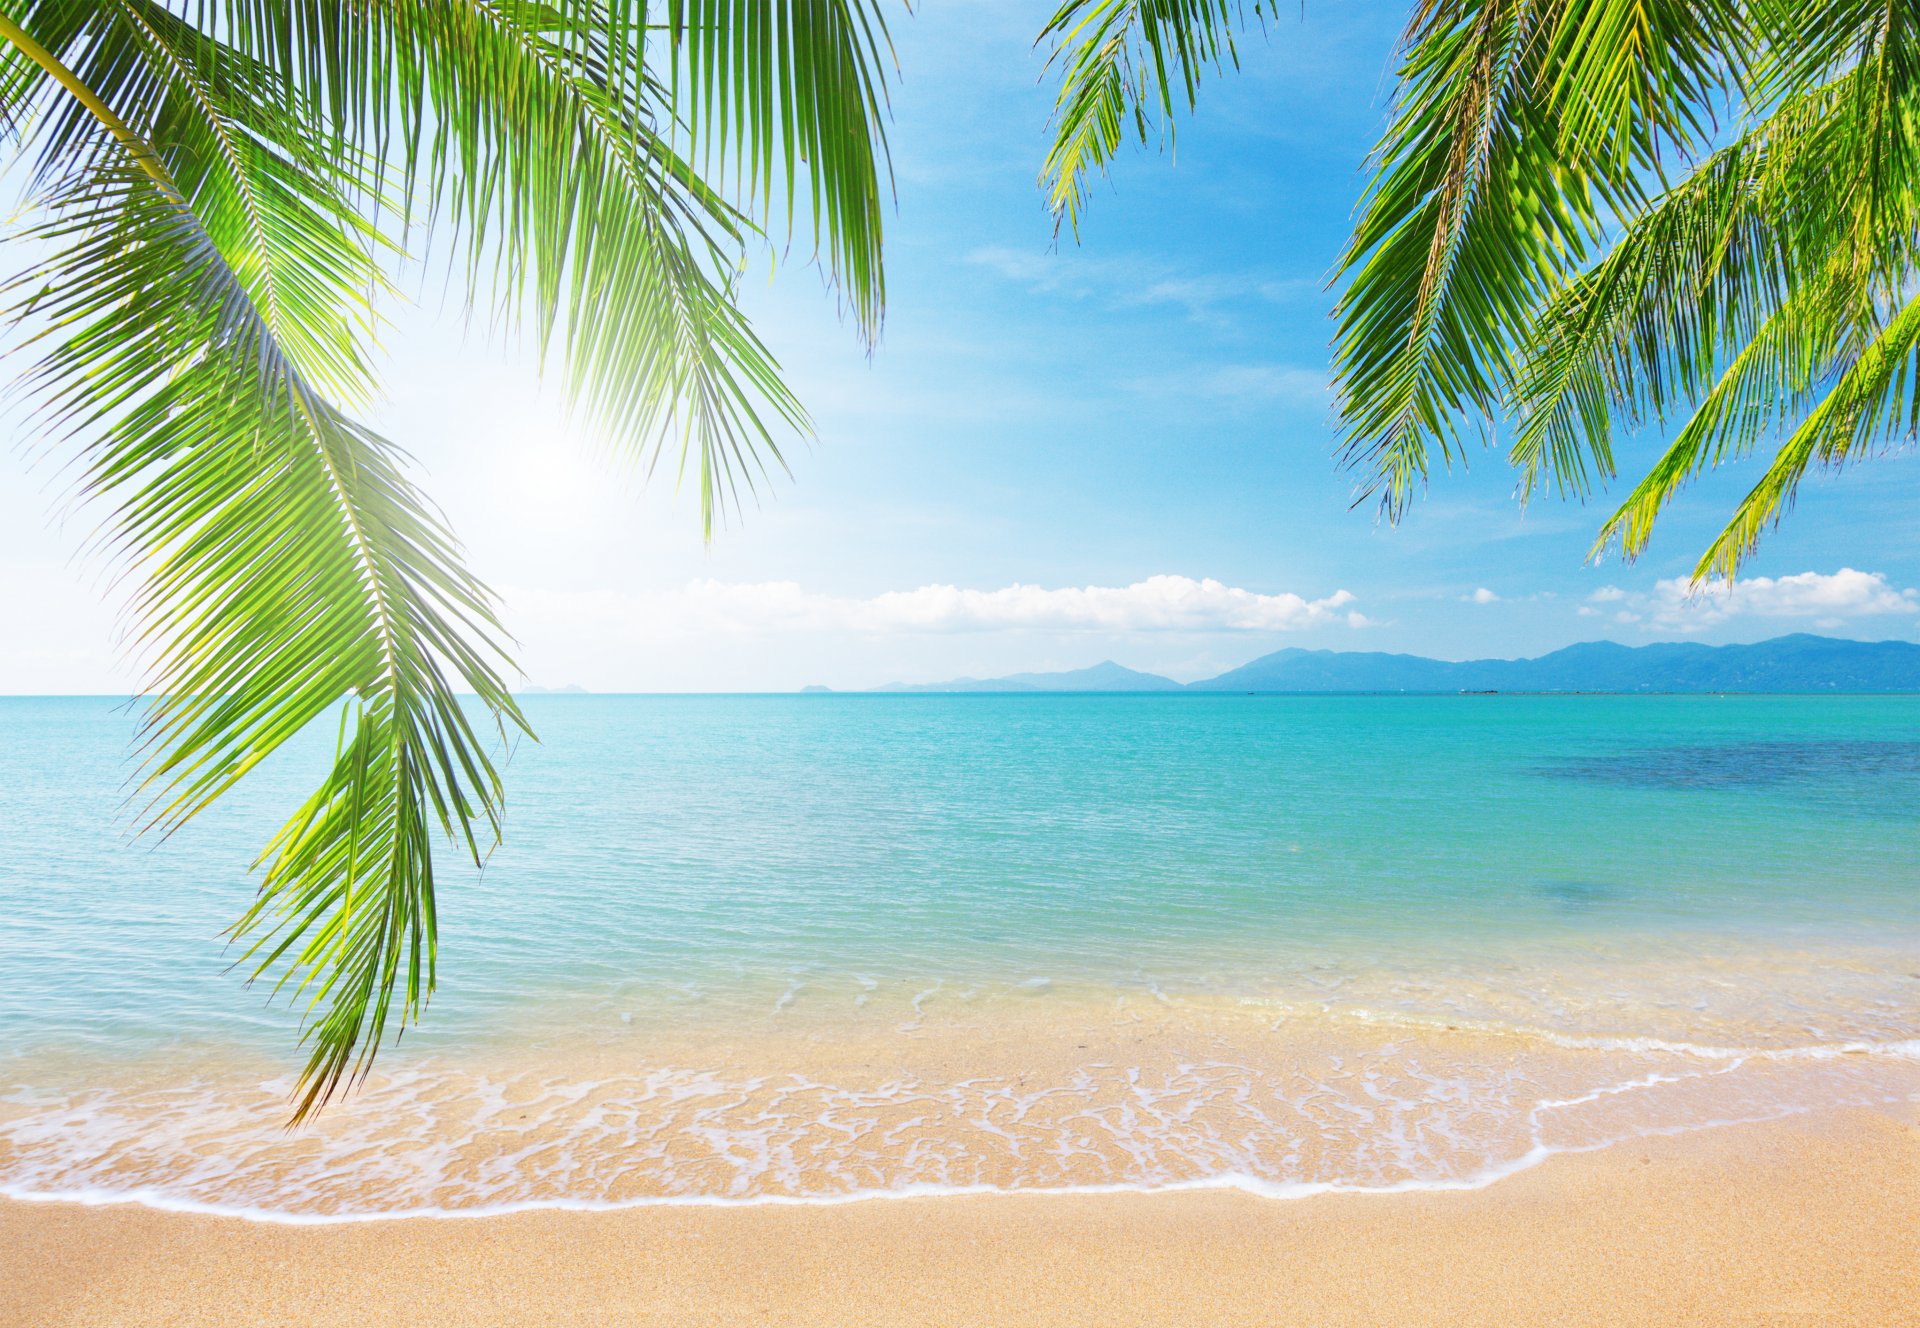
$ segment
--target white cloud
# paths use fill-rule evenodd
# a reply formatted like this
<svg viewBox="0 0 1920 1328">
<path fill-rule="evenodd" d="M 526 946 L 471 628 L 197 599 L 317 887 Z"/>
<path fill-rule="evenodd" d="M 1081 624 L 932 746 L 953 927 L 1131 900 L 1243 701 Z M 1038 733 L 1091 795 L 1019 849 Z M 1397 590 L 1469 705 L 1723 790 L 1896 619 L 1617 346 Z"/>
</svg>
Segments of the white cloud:
<svg viewBox="0 0 1920 1328">
<path fill-rule="evenodd" d="M 1588 597 L 1590 602 L 1597 603 L 1616 602 L 1627 598 L 1627 592 L 1618 586 L 1608 585 L 1595 591 Z"/>
<path fill-rule="evenodd" d="M 1343 590 L 1313 602 L 1293 593 L 1266 595 L 1214 581 L 1160 574 L 1125 587 L 1048 588 L 1018 584 L 989 592 L 937 585 L 904 592 L 891 592 L 863 601 L 833 601 L 836 610 L 848 613 L 851 625 L 866 630 L 990 630 L 1016 628 L 1121 631 L 1170 630 L 1290 630 L 1329 621 L 1355 597 Z"/>
<path fill-rule="evenodd" d="M 1739 616 L 1819 619 L 1822 626 L 1835 626 L 1847 618 L 1920 613 L 1920 590 L 1895 588 L 1883 574 L 1844 568 L 1830 575 L 1811 571 L 1777 578 L 1757 577 L 1736 581 L 1732 585 L 1697 588 L 1686 577 L 1660 580 L 1645 605 L 1649 616 L 1658 624 L 1696 630 Z"/>
<path fill-rule="evenodd" d="M 1489 588 L 1482 586 L 1473 591 L 1470 595 L 1462 597 L 1463 601 L 1481 605 L 1498 602 L 1502 597 Z"/>
<path fill-rule="evenodd" d="M 593 620 L 665 636 L 692 631 L 844 631 L 875 634 L 1025 630 L 1117 632 L 1200 631 L 1290 631 L 1331 624 L 1369 625 L 1364 616 L 1349 608 L 1355 597 L 1344 589 L 1314 600 L 1292 593 L 1266 594 L 1207 579 L 1160 574 L 1126 586 L 1045 587 L 1020 583 L 989 591 L 936 584 L 863 598 L 819 594 L 790 581 L 750 583 L 696 580 L 677 590 L 636 594 L 516 591 L 509 597 L 521 613 Z"/>
</svg>

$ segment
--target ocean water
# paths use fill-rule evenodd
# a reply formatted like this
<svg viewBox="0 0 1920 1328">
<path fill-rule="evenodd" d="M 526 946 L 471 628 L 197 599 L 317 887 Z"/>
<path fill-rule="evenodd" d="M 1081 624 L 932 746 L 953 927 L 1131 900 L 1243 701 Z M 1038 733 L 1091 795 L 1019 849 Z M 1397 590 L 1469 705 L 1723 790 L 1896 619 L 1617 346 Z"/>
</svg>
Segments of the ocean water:
<svg viewBox="0 0 1920 1328">
<path fill-rule="evenodd" d="M 1267 1195 L 1479 1185 L 1559 1151 L 1824 1107 L 1905 1105 L 1920 1097 L 1920 698 L 1897 697 L 884 696 L 530 697 L 540 741 L 511 753 L 507 840 L 480 872 L 449 863 L 441 883 L 440 991 L 359 1093 L 304 1129 L 284 1129 L 299 1013 L 245 985 L 221 934 L 250 898 L 252 855 L 301 794 L 332 735 L 294 744 L 202 819 L 164 842 L 128 835 L 131 712 L 99 698 L 0 701 L 0 1194 L 144 1201 L 293 1221 L 654 1202 L 814 1201 L 947 1190 L 1236 1185 Z"/>
</svg>

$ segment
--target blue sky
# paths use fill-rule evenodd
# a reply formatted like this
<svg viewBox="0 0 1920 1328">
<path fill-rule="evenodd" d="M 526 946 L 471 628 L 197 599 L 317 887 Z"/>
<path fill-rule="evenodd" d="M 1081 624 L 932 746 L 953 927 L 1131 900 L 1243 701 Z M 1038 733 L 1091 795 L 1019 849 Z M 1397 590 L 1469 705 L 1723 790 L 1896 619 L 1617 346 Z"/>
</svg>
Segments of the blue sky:
<svg viewBox="0 0 1920 1328">
<path fill-rule="evenodd" d="M 818 423 L 818 440 L 790 448 L 792 465 L 703 549 L 693 499 L 602 462 L 538 379 L 530 352 L 467 336 L 457 311 L 428 305 L 396 312 L 380 426 L 411 449 L 502 607 L 531 682 L 606 690 L 790 689 L 1083 666 L 1105 658 L 1186 678 L 1205 676 L 1285 645 L 1469 656 L 1534 654 L 1586 638 L 1748 640 L 1804 629 L 1867 638 L 1920 638 L 1920 464 L 1899 454 L 1811 484 L 1732 598 L 1687 599 L 1677 584 L 1755 467 L 1737 467 L 1690 492 L 1637 565 L 1585 560 L 1606 499 L 1583 507 L 1547 497 L 1522 513 L 1498 451 L 1442 475 L 1397 529 L 1349 507 L 1352 479 L 1336 470 L 1327 392 L 1329 269 L 1349 226 L 1364 156 L 1382 126 L 1399 5 L 1312 6 L 1244 42 L 1240 74 L 1209 83 L 1172 156 L 1129 151 L 1096 195 L 1081 242 L 1054 238 L 1036 183 L 1050 98 L 1031 40 L 1039 6 L 931 1 L 894 24 L 901 64 L 890 134 L 900 195 L 888 242 L 889 314 L 882 344 L 868 359 L 797 243 L 778 263 L 755 262 L 749 306 Z M 91 516 L 57 517 L 61 477 L 16 453 L 0 479 L 0 594 L 30 630 L 0 644 L 0 692 L 128 691 L 138 672 L 116 647 L 109 570 L 80 554 Z M 1645 463 L 1659 443 L 1650 435 L 1620 445 L 1624 467 Z"/>
</svg>

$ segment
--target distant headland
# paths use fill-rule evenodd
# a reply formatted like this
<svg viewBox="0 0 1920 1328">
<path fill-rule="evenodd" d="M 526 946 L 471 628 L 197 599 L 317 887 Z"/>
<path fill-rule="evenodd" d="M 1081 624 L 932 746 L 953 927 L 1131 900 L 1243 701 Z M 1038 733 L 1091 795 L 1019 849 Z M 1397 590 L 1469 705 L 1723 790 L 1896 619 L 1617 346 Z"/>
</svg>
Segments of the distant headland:
<svg viewBox="0 0 1920 1328">
<path fill-rule="evenodd" d="M 1712 646 L 1689 642 L 1657 643 L 1634 647 L 1603 641 L 1580 643 L 1535 658 L 1447 661 L 1406 654 L 1285 648 L 1217 676 L 1187 684 L 1106 661 L 1084 669 L 1046 673 L 1020 673 L 990 679 L 964 678 L 932 683 L 890 683 L 870 690 L 881 692 L 1227 692 L 1406 693 L 1521 692 L 1525 693 L 1920 692 L 1920 644 L 1898 640 L 1866 642 L 1795 633 L 1752 644 Z M 803 691 L 830 691 L 816 685 Z"/>
</svg>

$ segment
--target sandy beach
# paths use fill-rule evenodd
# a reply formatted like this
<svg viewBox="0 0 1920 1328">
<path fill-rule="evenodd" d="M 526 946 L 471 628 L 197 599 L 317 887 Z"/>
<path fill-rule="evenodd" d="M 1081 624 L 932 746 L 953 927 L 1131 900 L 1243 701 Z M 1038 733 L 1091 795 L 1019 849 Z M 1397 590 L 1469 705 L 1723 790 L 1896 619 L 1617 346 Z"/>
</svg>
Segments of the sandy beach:
<svg viewBox="0 0 1920 1328">
<path fill-rule="evenodd" d="M 1700 1131 L 1559 1157 L 1479 1191 L 1265 1200 L 1232 1191 L 1076 1196 L 1021 1195 L 878 1200 L 825 1206 L 645 1207 L 605 1213 L 536 1212 L 494 1217 L 292 1227 L 118 1206 L 11 1202 L 0 1205 L 0 1322 L 27 1328 L 233 1324 L 446 1325 L 547 1324 L 1016 1325 L 1861 1324 L 1920 1324 L 1920 1114 L 1848 1111 Z"/>
</svg>

